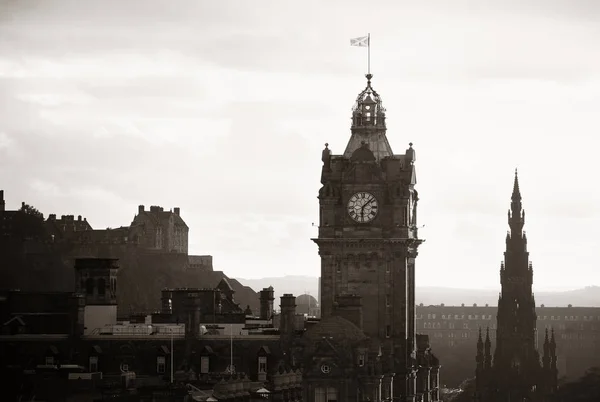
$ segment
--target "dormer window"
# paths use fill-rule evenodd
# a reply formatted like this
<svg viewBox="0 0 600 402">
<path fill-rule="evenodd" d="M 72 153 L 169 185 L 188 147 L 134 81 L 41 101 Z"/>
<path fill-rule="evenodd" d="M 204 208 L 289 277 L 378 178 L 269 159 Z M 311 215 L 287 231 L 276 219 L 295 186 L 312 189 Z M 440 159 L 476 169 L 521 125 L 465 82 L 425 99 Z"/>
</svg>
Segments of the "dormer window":
<svg viewBox="0 0 600 402">
<path fill-rule="evenodd" d="M 157 373 L 159 374 L 163 374 L 165 373 L 166 365 L 166 361 L 165 356 L 158 356 L 157 359 Z"/>
<path fill-rule="evenodd" d="M 260 356 L 258 359 L 258 372 L 259 374 L 264 373 L 266 374 L 267 372 L 267 357 L 263 356 Z"/>
<path fill-rule="evenodd" d="M 92 372 L 97 372 L 98 370 L 98 357 L 96 356 L 90 356 L 89 359 L 89 371 Z"/>
</svg>

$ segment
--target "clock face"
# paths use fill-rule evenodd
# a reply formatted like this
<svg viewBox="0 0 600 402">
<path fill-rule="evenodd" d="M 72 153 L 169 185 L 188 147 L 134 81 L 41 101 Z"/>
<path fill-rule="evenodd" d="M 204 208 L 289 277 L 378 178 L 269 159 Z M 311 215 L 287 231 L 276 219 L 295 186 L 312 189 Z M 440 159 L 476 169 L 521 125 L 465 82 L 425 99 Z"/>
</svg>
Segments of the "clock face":
<svg viewBox="0 0 600 402">
<path fill-rule="evenodd" d="M 376 217 L 378 210 L 378 203 L 376 198 L 371 194 L 367 192 L 358 192 L 353 195 L 348 202 L 347 207 L 348 213 L 353 220 L 360 223 L 367 223 L 372 221 Z"/>
</svg>

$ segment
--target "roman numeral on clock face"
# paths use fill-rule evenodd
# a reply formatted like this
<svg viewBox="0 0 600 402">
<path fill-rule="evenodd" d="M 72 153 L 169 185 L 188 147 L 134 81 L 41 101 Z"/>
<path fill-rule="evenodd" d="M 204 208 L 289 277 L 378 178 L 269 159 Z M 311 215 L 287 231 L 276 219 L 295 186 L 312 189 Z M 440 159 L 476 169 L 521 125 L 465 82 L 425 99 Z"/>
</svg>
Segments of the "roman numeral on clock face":
<svg viewBox="0 0 600 402">
<path fill-rule="evenodd" d="M 350 198 L 347 205 L 347 210 L 350 217 L 355 221 L 361 223 L 367 223 L 372 221 L 377 216 L 378 208 L 378 202 L 373 194 L 366 192 L 358 192 L 353 195 Z"/>
</svg>

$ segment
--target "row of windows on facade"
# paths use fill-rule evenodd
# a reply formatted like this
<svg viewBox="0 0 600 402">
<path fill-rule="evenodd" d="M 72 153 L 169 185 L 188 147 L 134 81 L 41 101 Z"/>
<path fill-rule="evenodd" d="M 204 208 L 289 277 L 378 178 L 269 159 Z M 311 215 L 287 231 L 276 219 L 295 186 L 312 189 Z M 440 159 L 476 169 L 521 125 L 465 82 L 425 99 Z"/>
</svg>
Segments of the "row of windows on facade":
<svg viewBox="0 0 600 402">
<path fill-rule="evenodd" d="M 165 374 L 167 366 L 166 356 L 158 356 L 156 359 L 156 374 Z M 201 356 L 200 373 L 203 374 L 208 374 L 210 371 L 210 358 L 207 356 Z M 267 373 L 267 357 L 261 356 L 258 359 L 258 373 L 259 375 Z M 98 356 L 90 356 L 88 364 L 89 364 L 88 368 L 90 372 L 98 372 Z M 56 364 L 54 356 L 47 356 L 44 363 L 48 366 L 52 366 Z M 124 364 L 121 368 L 126 371 L 128 370 L 127 364 Z"/>
<path fill-rule="evenodd" d="M 176 229 L 173 238 L 173 248 L 186 247 L 187 245 L 187 238 L 185 238 L 185 232 Z M 155 247 L 161 249 L 164 245 L 164 237 L 162 232 L 162 228 L 158 227 L 156 231 L 155 243 Z"/>
<path fill-rule="evenodd" d="M 483 320 L 490 320 L 492 319 L 492 315 L 473 315 L 469 314 L 468 317 L 469 320 L 473 319 L 476 320 L 482 319 Z M 446 320 L 454 319 L 458 320 L 459 319 L 465 319 L 465 315 L 464 314 L 460 315 L 456 314 L 454 315 L 441 315 L 442 319 Z M 427 314 L 427 319 L 436 319 L 436 314 Z M 418 314 L 416 318 L 419 319 L 423 319 L 424 314 Z"/>
<path fill-rule="evenodd" d="M 600 329 L 596 325 L 592 324 L 588 326 L 584 324 L 579 324 L 579 326 L 575 326 L 574 324 L 568 327 L 568 329 L 572 330 L 587 331 L 595 331 Z M 427 329 L 441 329 L 442 327 L 446 328 L 446 323 L 435 322 L 424 322 L 422 328 Z M 543 327 L 548 330 L 552 329 L 563 330 L 567 329 L 567 325 L 565 324 L 551 325 L 553 324 L 544 324 Z M 455 329 L 456 324 L 452 323 L 448 323 L 448 329 Z M 469 324 L 464 322 L 461 329 L 470 329 Z M 491 322 L 490 329 L 496 329 L 496 324 Z M 471 328 L 472 329 L 476 329 L 479 327 Z"/>
<path fill-rule="evenodd" d="M 470 314 L 467 316 L 465 314 L 455 314 L 453 315 L 441 315 L 441 318 L 445 320 L 456 319 L 465 319 L 466 316 L 469 320 L 480 320 L 478 319 L 487 320 L 491 320 L 493 315 L 474 315 Z M 562 316 L 558 315 L 556 316 L 539 316 L 538 319 L 543 321 L 548 319 L 552 321 L 560 321 Z M 581 316 L 583 321 L 600 321 L 600 316 L 589 316 L 585 315 Z M 579 316 L 572 316 L 564 316 L 564 321 L 579 321 Z M 436 319 L 436 313 L 427 314 L 427 319 Z M 424 314 L 418 314 L 416 319 L 423 319 Z"/>
<path fill-rule="evenodd" d="M 349 267 L 354 264 L 354 268 L 358 270 L 362 267 L 368 268 L 368 265 L 364 265 L 359 262 L 354 263 L 346 262 L 347 267 Z M 338 264 L 336 268 L 336 273 L 341 274 L 342 270 L 341 264 Z M 385 272 L 389 274 L 391 272 L 389 263 L 385 266 Z M 379 264 L 378 268 L 379 270 L 383 270 L 384 265 L 383 264 Z M 372 263 L 374 269 L 375 267 L 376 263 Z M 385 297 L 389 299 L 389 295 Z"/>
<path fill-rule="evenodd" d="M 316 387 L 315 390 L 315 402 L 338 402 L 338 393 L 336 388 L 332 387 Z"/>
<path fill-rule="evenodd" d="M 465 338 L 478 337 L 478 331 L 477 333 L 471 332 L 464 332 L 460 333 L 450 332 L 451 333 L 447 333 L 447 338 Z M 435 332 L 433 337 L 436 338 L 443 338 L 444 334 L 439 332 Z M 496 333 L 494 332 L 490 332 L 490 339 L 495 339 L 496 337 Z"/>
<path fill-rule="evenodd" d="M 559 339 L 568 340 L 585 340 L 583 339 L 592 340 L 600 340 L 600 335 L 596 334 L 571 333 L 569 334 L 561 334 Z M 446 336 L 448 338 L 462 338 L 479 337 L 478 333 L 472 332 L 463 332 L 459 334 L 454 332 L 448 332 Z M 445 333 L 441 332 L 436 332 L 432 334 L 434 338 L 443 338 Z M 496 332 L 490 332 L 490 338 L 495 340 L 496 336 Z"/>
<path fill-rule="evenodd" d="M 583 321 L 600 321 L 600 316 L 587 316 L 585 315 L 581 317 Z M 550 320 L 561 320 L 561 316 L 540 316 L 541 317 L 537 317 L 541 320 L 547 320 L 548 318 L 549 317 Z M 567 321 L 577 321 L 579 320 L 579 316 L 574 316 L 570 315 L 572 316 L 564 316 L 564 320 Z"/>
<path fill-rule="evenodd" d="M 423 328 L 426 329 L 441 329 L 443 325 L 439 322 L 424 322 L 423 324 Z M 455 329 L 455 324 L 453 323 L 449 323 L 448 325 L 448 329 Z M 462 328 L 463 329 L 469 329 L 469 324 L 467 323 L 463 323 Z M 493 323 L 489 325 L 490 329 L 495 329 L 497 325 Z"/>
<path fill-rule="evenodd" d="M 549 329 L 553 328 L 561 330 L 574 330 L 587 331 L 591 330 L 592 331 L 596 331 L 600 330 L 600 328 L 598 325 L 592 324 L 588 326 L 585 324 L 579 324 L 578 326 L 575 324 L 565 325 L 567 324 L 558 324 L 558 326 L 557 327 L 546 323 L 545 328 Z"/>
</svg>

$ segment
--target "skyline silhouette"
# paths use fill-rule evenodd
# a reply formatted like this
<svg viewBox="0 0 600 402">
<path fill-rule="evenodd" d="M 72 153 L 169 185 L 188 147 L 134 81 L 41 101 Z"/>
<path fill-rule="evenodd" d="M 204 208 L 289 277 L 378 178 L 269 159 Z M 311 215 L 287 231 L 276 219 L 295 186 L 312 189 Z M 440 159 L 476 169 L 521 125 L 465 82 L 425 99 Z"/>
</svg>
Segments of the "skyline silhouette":
<svg viewBox="0 0 600 402">
<path fill-rule="evenodd" d="M 595 115 L 600 103 L 600 57 L 597 50 L 600 4 L 555 2 L 482 1 L 475 10 L 466 2 L 426 1 L 413 6 L 403 2 L 385 2 L 366 11 L 362 2 L 304 3 L 293 8 L 269 1 L 236 6 L 182 0 L 178 9 L 155 2 L 72 2 L 59 0 L 31 7 L 22 2 L 2 3 L 0 27 L 0 178 L 9 210 L 26 201 L 44 213 L 83 215 L 95 229 L 129 224 L 138 205 L 180 205 L 182 217 L 190 227 L 190 253 L 214 255 L 216 268 L 234 277 L 265 277 L 299 272 L 317 276 L 320 268 L 316 246 L 309 239 L 315 237 L 321 149 L 326 141 L 334 154 L 343 152 L 350 135 L 351 105 L 364 86 L 365 52 L 349 45 L 348 39 L 371 33 L 371 73 L 387 110 L 388 139 L 394 152 L 402 152 L 412 141 L 417 152 L 420 234 L 426 240 L 419 254 L 416 284 L 465 288 L 493 287 L 497 285 L 514 169 L 519 169 L 536 290 L 578 288 L 599 283 L 600 189 L 590 184 L 588 170 L 594 158 L 600 124 Z"/>
</svg>

